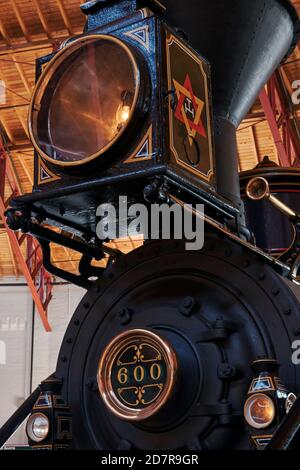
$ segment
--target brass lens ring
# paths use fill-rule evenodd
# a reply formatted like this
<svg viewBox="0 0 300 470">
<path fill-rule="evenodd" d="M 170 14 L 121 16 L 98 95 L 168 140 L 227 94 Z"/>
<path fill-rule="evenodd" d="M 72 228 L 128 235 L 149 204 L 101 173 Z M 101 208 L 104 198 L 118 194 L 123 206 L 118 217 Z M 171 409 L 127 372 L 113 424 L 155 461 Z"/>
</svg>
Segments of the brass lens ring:
<svg viewBox="0 0 300 470">
<path fill-rule="evenodd" d="M 268 198 L 270 195 L 269 185 L 267 180 L 265 178 L 259 177 L 255 177 L 257 178 L 252 178 L 248 183 L 246 189 L 246 193 L 249 198 L 256 201 L 262 200 Z"/>
<path fill-rule="evenodd" d="M 88 163 L 109 151 L 120 138 L 131 122 L 133 117 L 137 110 L 142 91 L 141 82 L 141 67 L 139 67 L 137 58 L 133 53 L 130 47 L 123 41 L 114 36 L 101 34 L 91 34 L 74 40 L 69 43 L 54 56 L 47 65 L 44 71 L 37 82 L 33 94 L 29 108 L 28 123 L 29 133 L 31 141 L 35 149 L 41 157 L 55 166 L 64 167 L 77 167 Z M 101 40 L 104 44 L 111 45 L 111 47 L 115 45 L 127 62 L 132 71 L 132 97 L 125 124 L 110 138 L 97 151 L 94 144 L 92 153 L 83 156 L 76 160 L 65 161 L 54 155 L 47 154 L 47 147 L 59 155 L 60 149 L 60 145 L 53 145 L 52 138 L 52 131 L 51 126 L 48 121 L 52 115 L 60 114 L 51 112 L 50 108 L 57 95 L 57 91 L 53 84 L 57 80 L 56 84 L 59 85 L 63 75 L 62 66 L 64 63 L 67 71 L 69 67 L 77 64 L 75 56 L 74 62 L 68 63 L 69 58 L 71 62 L 72 57 L 84 50 L 84 46 L 95 45 Z M 49 109 L 42 103 L 46 93 L 52 96 L 50 92 L 53 87 L 53 97 L 49 102 Z M 42 135 L 46 137 L 46 142 L 41 142 L 39 125 L 43 125 L 46 127 L 42 131 Z M 91 101 L 93 106 L 97 107 L 99 102 L 96 96 L 91 96 Z M 85 109 L 80 109 L 83 119 L 88 119 L 88 114 Z M 72 117 L 76 123 L 76 110 L 73 109 Z M 96 122 L 91 122 L 90 129 L 95 128 Z M 66 129 L 63 125 L 57 125 L 57 128 Z M 87 93 L 83 85 L 80 89 Z M 71 103 L 72 106 L 76 107 L 76 103 Z M 116 87 L 115 93 L 120 92 Z M 102 121 L 105 122 L 105 113 Z M 71 145 L 75 143 L 70 139 Z M 70 115 L 66 111 L 66 116 Z M 101 111 L 100 116 L 104 113 Z M 72 154 L 71 150 L 68 154 Z"/>
</svg>

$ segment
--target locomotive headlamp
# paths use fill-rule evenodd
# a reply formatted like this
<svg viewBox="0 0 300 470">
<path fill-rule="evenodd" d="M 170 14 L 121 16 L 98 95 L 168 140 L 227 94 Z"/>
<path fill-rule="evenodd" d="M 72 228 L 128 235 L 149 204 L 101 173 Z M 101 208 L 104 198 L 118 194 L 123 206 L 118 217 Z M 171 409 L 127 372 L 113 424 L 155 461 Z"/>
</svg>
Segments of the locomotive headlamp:
<svg viewBox="0 0 300 470">
<path fill-rule="evenodd" d="M 44 440 L 47 436 L 49 432 L 49 421 L 47 417 L 47 416 L 42 413 L 33 413 L 29 418 L 27 422 L 26 429 L 27 434 L 29 438 L 30 439 L 35 442 L 40 442 Z"/>
<path fill-rule="evenodd" d="M 275 417 L 275 406 L 273 400 L 267 395 L 262 393 L 258 393 L 249 397 L 245 404 L 244 409 L 244 415 L 247 422 L 251 427 L 257 429 L 261 429 L 269 427 L 272 423 Z"/>
<path fill-rule="evenodd" d="M 248 395 L 244 407 L 244 417 L 247 424 L 249 433 L 253 442 L 257 448 L 263 448 L 269 443 L 277 428 L 292 406 L 295 399 L 294 393 L 290 393 L 278 375 L 279 365 L 276 359 L 263 356 L 259 356 L 252 364 L 252 368 L 255 373 L 248 391 Z"/>
<path fill-rule="evenodd" d="M 139 112 L 145 112 L 145 94 L 149 93 L 149 87 L 144 84 L 147 79 L 147 73 L 144 69 L 140 56 L 123 41 L 112 36 L 98 34 L 83 37 L 72 42 L 59 52 L 50 62 L 41 76 L 36 86 L 31 103 L 29 115 L 29 129 L 32 142 L 41 157 L 56 166 L 63 167 L 75 167 L 89 162 L 101 156 L 102 162 L 110 151 L 121 138 L 124 132 L 134 121 L 139 119 Z"/>
<path fill-rule="evenodd" d="M 159 411 L 167 401 L 173 391 L 177 369 L 177 359 L 174 351 L 168 342 L 155 333 L 147 330 L 134 329 L 121 334 L 114 338 L 107 346 L 102 355 L 98 370 L 98 384 L 100 393 L 107 407 L 120 418 L 127 420 L 139 421 L 147 419 Z"/>
</svg>

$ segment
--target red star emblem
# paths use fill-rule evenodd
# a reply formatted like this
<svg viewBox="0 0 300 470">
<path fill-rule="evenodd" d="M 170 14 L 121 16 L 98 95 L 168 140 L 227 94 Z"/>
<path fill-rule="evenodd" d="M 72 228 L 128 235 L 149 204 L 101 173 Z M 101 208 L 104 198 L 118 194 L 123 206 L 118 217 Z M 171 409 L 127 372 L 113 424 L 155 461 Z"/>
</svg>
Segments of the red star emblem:
<svg viewBox="0 0 300 470">
<path fill-rule="evenodd" d="M 184 85 L 179 84 L 176 80 L 173 79 L 174 84 L 178 100 L 178 104 L 175 113 L 175 118 L 185 124 L 186 128 L 189 138 L 190 145 L 192 145 L 194 139 L 197 133 L 206 138 L 207 136 L 204 126 L 201 120 L 201 117 L 204 106 L 205 103 L 199 98 L 195 97 L 189 75 L 187 73 L 185 80 Z"/>
</svg>

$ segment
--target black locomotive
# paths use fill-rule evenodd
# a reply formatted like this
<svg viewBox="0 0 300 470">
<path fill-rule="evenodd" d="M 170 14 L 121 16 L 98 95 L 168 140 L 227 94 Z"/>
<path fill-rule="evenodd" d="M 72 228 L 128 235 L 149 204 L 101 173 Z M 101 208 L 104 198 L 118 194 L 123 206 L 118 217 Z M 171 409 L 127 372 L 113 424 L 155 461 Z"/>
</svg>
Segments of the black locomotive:
<svg viewBox="0 0 300 470">
<path fill-rule="evenodd" d="M 270 75 L 291 52 L 298 39 L 300 30 L 298 16 L 288 0 L 162 0 L 95 0 L 81 5 L 87 21 L 84 33 L 63 43 L 58 51 L 37 61 L 38 79 L 30 107 L 29 130 L 35 149 L 35 184 L 32 193 L 14 200 L 7 216 L 10 228 L 33 234 L 42 245 L 45 267 L 53 274 L 86 288 L 87 292 L 74 314 L 63 340 L 55 373 L 44 382 L 0 432 L 0 443 L 4 441 L 20 419 L 31 412 L 26 428 L 32 448 L 118 449 L 236 449 L 265 448 L 298 406 L 294 403 L 300 390 L 300 369 L 292 359 L 293 345 L 300 334 L 300 307 L 287 282 L 299 283 L 299 217 L 296 207 L 287 207 L 282 199 L 271 194 L 265 174 L 244 175 L 243 192 L 253 199 L 269 199 L 283 213 L 287 224 L 293 230 L 290 241 L 283 251 L 274 253 L 269 249 L 257 227 L 259 202 L 247 209 L 247 223 L 240 191 L 236 145 L 236 129 Z M 177 238 L 173 229 L 169 240 L 154 237 L 126 256 L 111 248 L 97 237 L 97 207 L 103 202 L 115 205 L 117 221 L 123 219 L 117 207 L 119 197 L 125 195 L 130 203 L 189 205 L 194 221 L 201 217 L 205 224 L 205 241 L 202 250 L 186 250 L 186 240 Z M 51 243 L 58 243 L 82 254 L 78 275 L 63 271 L 51 264 Z M 285 446 L 295 446 L 298 426 L 296 419 L 292 437 Z M 95 261 L 108 257 L 107 269 L 96 267 Z M 205 215 L 199 213 L 196 204 L 204 204 Z M 60 233 L 48 226 L 64 229 Z"/>
</svg>

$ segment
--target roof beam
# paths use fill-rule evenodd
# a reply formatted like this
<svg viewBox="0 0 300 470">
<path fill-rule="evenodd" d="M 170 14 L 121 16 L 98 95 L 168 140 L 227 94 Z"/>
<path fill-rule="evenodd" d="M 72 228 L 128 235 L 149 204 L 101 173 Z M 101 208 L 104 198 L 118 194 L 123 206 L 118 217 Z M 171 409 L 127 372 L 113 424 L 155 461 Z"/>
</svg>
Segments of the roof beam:
<svg viewBox="0 0 300 470">
<path fill-rule="evenodd" d="M 252 127 L 249 127 L 250 137 L 254 154 L 258 165 L 259 162 L 260 164 L 261 159 L 258 150 L 257 140 L 256 135 L 256 131 L 254 126 L 250 126 Z"/>
<path fill-rule="evenodd" d="M 51 49 L 51 52 L 53 48 L 53 44 L 57 41 L 61 41 L 61 42 L 69 38 L 69 36 L 65 36 L 57 37 L 54 38 L 50 41 L 49 39 L 34 41 L 30 41 L 25 44 L 19 45 L 13 45 L 10 47 L 0 47 L 0 56 L 4 56 L 8 55 L 12 53 L 17 54 L 15 53 L 31 52 L 35 50 L 38 50 Z"/>
<path fill-rule="evenodd" d="M 8 145 L 8 148 L 10 152 L 23 151 L 33 151 L 33 146 L 29 140 L 28 141 L 16 142 L 10 145 Z"/>
<path fill-rule="evenodd" d="M 29 133 L 27 124 L 26 120 L 22 114 L 22 112 L 17 108 L 16 107 L 15 112 L 19 120 L 20 121 L 24 131 L 27 137 L 29 138 Z"/>
<path fill-rule="evenodd" d="M 16 0 L 10 0 L 10 2 L 12 6 L 18 22 L 21 29 L 27 41 L 30 41 L 30 36 L 28 32 L 27 26 L 26 26 L 19 9 L 15 1 Z"/>
<path fill-rule="evenodd" d="M 6 120 L 2 114 L 0 117 L 0 119 L 1 123 L 4 130 L 11 143 L 11 144 L 15 145 L 15 140 L 13 136 L 12 132 L 6 121 Z"/>
<path fill-rule="evenodd" d="M 51 34 L 50 29 L 40 4 L 40 0 L 32 0 L 34 4 L 38 14 L 40 21 L 45 32 L 48 38 L 51 38 Z"/>
<path fill-rule="evenodd" d="M 56 0 L 57 5 L 59 9 L 60 13 L 62 17 L 66 28 L 70 36 L 71 35 L 72 37 L 73 33 L 71 23 L 67 14 L 65 7 L 63 3 L 63 0 Z"/>
<path fill-rule="evenodd" d="M 20 77 L 27 92 L 29 96 L 30 97 L 31 97 L 32 91 L 31 87 L 28 81 L 23 68 L 21 64 L 19 63 L 18 62 L 14 55 L 12 53 L 11 58 L 14 63 Z"/>
<path fill-rule="evenodd" d="M 0 32 L 5 42 L 8 46 L 11 46 L 11 41 L 8 34 L 6 29 L 2 21 L 0 19 Z"/>
<path fill-rule="evenodd" d="M 24 160 L 20 154 L 17 154 L 17 158 L 23 169 L 28 179 L 32 186 L 33 186 L 33 177 L 24 161 Z"/>
<path fill-rule="evenodd" d="M 7 105 L 1 106 L 0 104 L 0 113 L 1 111 L 1 110 L 5 110 L 18 109 L 27 108 L 29 105 L 29 103 L 25 103 L 27 104 L 17 104 Z"/>
</svg>

